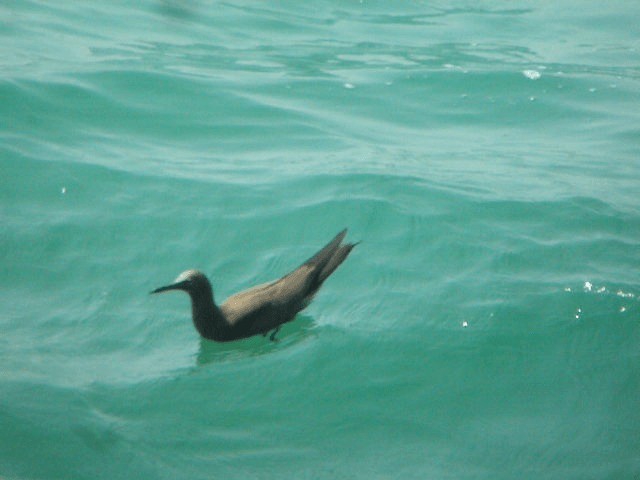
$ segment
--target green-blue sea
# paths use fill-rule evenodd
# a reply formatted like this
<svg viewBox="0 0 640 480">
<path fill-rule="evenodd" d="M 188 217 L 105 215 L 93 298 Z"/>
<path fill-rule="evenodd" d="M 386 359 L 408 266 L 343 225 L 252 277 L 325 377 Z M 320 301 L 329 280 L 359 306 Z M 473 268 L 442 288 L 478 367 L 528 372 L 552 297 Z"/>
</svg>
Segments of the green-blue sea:
<svg viewBox="0 0 640 480">
<path fill-rule="evenodd" d="M 5 0 L 0 6 L 0 476 L 3 480 L 134 479 L 640 479 L 640 4 L 630 1 L 561 0 L 557 1 L 276 1 L 143 0 L 136 2 Z M 192 325 L 189 298 L 181 292 L 150 297 L 149 291 L 171 282 L 181 271 L 195 267 L 209 275 L 219 302 L 237 291 L 280 277 L 299 265 L 346 226 L 349 241 L 361 242 L 306 309 L 280 331 L 277 342 L 261 336 L 224 344 L 201 339 Z"/>
</svg>

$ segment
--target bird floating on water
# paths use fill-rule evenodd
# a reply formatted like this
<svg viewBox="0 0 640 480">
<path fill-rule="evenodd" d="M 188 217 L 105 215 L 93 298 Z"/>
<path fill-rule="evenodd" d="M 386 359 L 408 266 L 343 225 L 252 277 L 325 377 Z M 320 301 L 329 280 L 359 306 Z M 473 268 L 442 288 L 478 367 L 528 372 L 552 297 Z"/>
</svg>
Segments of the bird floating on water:
<svg viewBox="0 0 640 480">
<path fill-rule="evenodd" d="M 211 285 L 206 275 L 197 270 L 188 270 L 181 273 L 172 284 L 152 290 L 152 294 L 173 290 L 182 290 L 189 294 L 191 300 L 193 324 L 203 338 L 223 342 L 245 338 L 259 334 L 266 335 L 269 331 L 273 331 L 269 338 L 273 341 L 281 325 L 294 319 L 296 314 L 307 307 L 324 282 L 346 258 L 357 243 L 342 243 L 347 232 L 345 228 L 332 240 L 312 257 L 290 273 L 279 279 L 254 287 L 231 296 L 220 306 L 216 306 Z"/>
</svg>

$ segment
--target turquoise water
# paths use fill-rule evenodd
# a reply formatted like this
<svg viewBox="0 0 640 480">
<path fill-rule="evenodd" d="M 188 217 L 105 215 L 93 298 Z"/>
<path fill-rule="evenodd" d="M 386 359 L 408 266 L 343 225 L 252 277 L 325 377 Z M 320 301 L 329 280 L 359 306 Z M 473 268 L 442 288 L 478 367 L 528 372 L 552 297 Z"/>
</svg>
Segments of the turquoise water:
<svg viewBox="0 0 640 480">
<path fill-rule="evenodd" d="M 632 2 L 203 2 L 4 2 L 0 8 L 0 330 L 0 477 L 7 479 L 413 478 L 418 479 L 640 479 L 640 126 L 640 8 Z M 260 337 L 224 345 L 201 340 L 192 326 L 186 295 L 148 296 L 186 268 L 198 268 L 210 275 L 218 299 L 290 271 L 346 225 L 350 241 L 362 241 L 309 307 L 272 342 Z"/>
</svg>

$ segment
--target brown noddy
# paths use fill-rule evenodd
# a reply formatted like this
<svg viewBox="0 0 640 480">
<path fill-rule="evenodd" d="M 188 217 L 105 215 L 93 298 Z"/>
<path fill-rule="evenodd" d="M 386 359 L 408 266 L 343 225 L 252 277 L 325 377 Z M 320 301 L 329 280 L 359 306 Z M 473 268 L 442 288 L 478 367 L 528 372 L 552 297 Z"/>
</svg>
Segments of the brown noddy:
<svg viewBox="0 0 640 480">
<path fill-rule="evenodd" d="M 188 270 L 180 274 L 172 284 L 152 290 L 152 294 L 172 290 L 182 290 L 189 294 L 192 307 L 192 318 L 196 329 L 204 338 L 222 342 L 240 339 L 259 334 L 266 335 L 269 331 L 274 330 L 269 339 L 273 340 L 281 325 L 294 319 L 295 315 L 307 306 L 324 282 L 346 258 L 357 243 L 342 243 L 347 232 L 345 228 L 332 240 L 312 257 L 290 273 L 279 279 L 254 287 L 231 296 L 220 306 L 216 305 L 211 285 L 207 277 L 199 270 Z"/>
</svg>

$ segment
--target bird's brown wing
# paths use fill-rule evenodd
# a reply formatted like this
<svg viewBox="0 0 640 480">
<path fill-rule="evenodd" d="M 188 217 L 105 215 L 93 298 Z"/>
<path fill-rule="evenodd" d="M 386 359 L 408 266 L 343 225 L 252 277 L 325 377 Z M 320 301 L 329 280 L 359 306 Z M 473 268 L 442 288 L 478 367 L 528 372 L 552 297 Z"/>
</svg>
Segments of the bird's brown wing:
<svg viewBox="0 0 640 480">
<path fill-rule="evenodd" d="M 313 268 L 306 266 L 302 266 L 281 279 L 260 285 L 231 296 L 220 307 L 229 325 L 239 326 L 243 324 L 252 331 L 258 333 L 267 331 L 292 319 L 296 313 L 306 306 L 304 298 L 313 275 Z"/>
<path fill-rule="evenodd" d="M 341 244 L 346 234 L 346 229 L 339 233 L 326 245 L 313 256 L 293 271 L 278 280 L 257 286 L 229 297 L 220 307 L 229 325 L 238 332 L 241 331 L 245 334 L 263 333 L 293 319 L 295 314 L 307 306 L 324 281 L 345 259 L 355 244 Z"/>
</svg>

